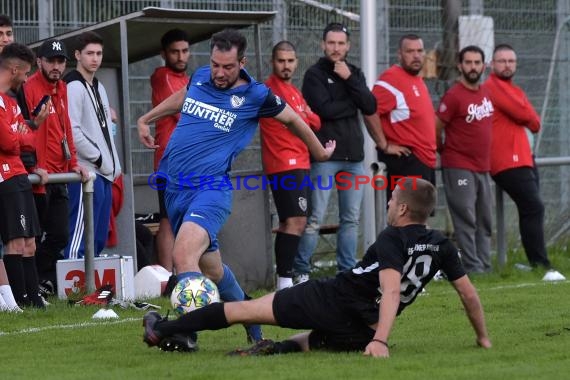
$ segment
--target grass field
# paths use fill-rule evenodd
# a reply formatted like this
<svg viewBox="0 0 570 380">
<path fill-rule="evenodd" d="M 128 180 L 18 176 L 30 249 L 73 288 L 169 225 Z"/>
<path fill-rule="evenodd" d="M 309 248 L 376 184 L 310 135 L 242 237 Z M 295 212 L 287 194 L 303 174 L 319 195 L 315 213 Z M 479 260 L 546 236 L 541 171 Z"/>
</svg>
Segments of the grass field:
<svg viewBox="0 0 570 380">
<path fill-rule="evenodd" d="M 570 282 L 543 283 L 539 272 L 521 272 L 508 268 L 502 272 L 473 278 L 485 308 L 488 327 L 494 347 L 489 351 L 475 347 L 474 335 L 453 288 L 444 281 L 429 283 L 426 295 L 422 296 L 397 319 L 391 338 L 391 359 L 373 359 L 357 353 L 335 353 L 317 352 L 267 357 L 227 357 L 225 352 L 245 344 L 245 333 L 240 325 L 225 330 L 200 333 L 200 351 L 190 354 L 161 352 L 142 343 L 142 311 L 113 308 L 121 318 L 110 322 L 97 321 L 90 318 L 99 308 L 68 306 L 65 302 L 52 299 L 52 304 L 46 311 L 28 310 L 20 315 L 0 313 L 0 379 L 178 379 L 385 379 L 570 379 Z M 263 332 L 267 338 L 280 339 L 287 337 L 292 331 L 273 327 L 266 327 Z M 555 257 L 556 266 L 566 275 L 570 275 L 570 259 L 565 252 Z M 166 311 L 168 300 L 156 300 Z"/>
</svg>

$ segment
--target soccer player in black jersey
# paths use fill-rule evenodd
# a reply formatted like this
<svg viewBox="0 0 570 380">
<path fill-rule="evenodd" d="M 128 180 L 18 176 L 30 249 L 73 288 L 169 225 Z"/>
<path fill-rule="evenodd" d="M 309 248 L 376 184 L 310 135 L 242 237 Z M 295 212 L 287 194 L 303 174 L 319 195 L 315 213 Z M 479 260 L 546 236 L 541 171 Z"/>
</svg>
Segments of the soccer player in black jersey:
<svg viewBox="0 0 570 380">
<path fill-rule="evenodd" d="M 362 351 L 366 355 L 377 357 L 389 357 L 388 341 L 396 316 L 412 303 L 438 270 L 442 270 L 458 293 L 476 335 L 476 344 L 484 348 L 492 347 L 486 329 L 483 309 L 476 290 L 463 269 L 458 252 L 451 242 L 438 231 L 426 228 L 426 222 L 435 205 L 436 191 L 432 184 L 422 179 L 407 178 L 399 182 L 392 195 L 388 209 L 388 226 L 370 247 L 361 261 L 352 269 L 329 279 L 311 280 L 250 301 L 220 303 L 212 304 L 184 315 L 173 321 L 167 321 L 156 312 L 148 312 L 143 319 L 144 331 L 143 340 L 150 346 L 158 346 L 164 350 L 192 351 L 197 348 L 196 344 L 188 335 L 199 330 L 216 330 L 238 323 L 258 323 L 311 331 L 298 334 L 282 342 L 264 340 L 247 349 L 234 351 L 238 355 L 252 355 L 286 353 L 314 349 L 325 349 L 337 351 Z"/>
</svg>

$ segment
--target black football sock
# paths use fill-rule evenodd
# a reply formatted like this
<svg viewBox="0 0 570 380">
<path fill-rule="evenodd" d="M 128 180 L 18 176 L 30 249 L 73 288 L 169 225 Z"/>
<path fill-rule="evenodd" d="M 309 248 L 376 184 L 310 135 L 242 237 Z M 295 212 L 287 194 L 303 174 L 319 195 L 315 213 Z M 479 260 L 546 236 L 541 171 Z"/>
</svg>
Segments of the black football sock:
<svg viewBox="0 0 570 380">
<path fill-rule="evenodd" d="M 298 250 L 298 248 L 301 237 L 296 235 L 281 232 L 277 232 L 275 240 L 276 271 L 279 276 L 292 278 L 293 276 L 292 270 L 293 266 L 293 262 Z"/>
<path fill-rule="evenodd" d="M 204 330 L 217 330 L 228 327 L 230 326 L 225 316 L 223 303 L 214 303 L 187 313 L 175 320 L 157 323 L 156 328 L 162 335 L 166 337 L 181 333 L 186 334 Z"/>
<path fill-rule="evenodd" d="M 3 257 L 5 267 L 14 298 L 20 306 L 27 306 L 28 302 L 26 295 L 25 278 L 21 255 L 11 254 L 5 254 Z"/>
<path fill-rule="evenodd" d="M 36 265 L 35 256 L 29 257 L 23 257 L 22 261 L 25 280 L 26 293 L 27 293 L 29 302 L 35 307 L 40 308 L 45 308 L 43 301 L 39 293 L 39 283 L 37 269 Z"/>
</svg>

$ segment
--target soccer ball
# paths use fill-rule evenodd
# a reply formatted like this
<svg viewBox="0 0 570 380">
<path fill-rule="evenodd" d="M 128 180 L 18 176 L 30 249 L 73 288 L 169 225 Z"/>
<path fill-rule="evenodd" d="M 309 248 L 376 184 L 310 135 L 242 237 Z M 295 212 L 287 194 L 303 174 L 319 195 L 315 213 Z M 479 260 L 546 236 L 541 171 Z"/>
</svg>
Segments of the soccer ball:
<svg viewBox="0 0 570 380">
<path fill-rule="evenodd" d="M 219 302 L 220 300 L 219 292 L 216 285 L 209 279 L 202 275 L 197 275 L 195 276 L 185 278 L 177 283 L 172 292 L 171 299 L 172 306 L 177 314 L 181 315 L 215 302 Z"/>
</svg>

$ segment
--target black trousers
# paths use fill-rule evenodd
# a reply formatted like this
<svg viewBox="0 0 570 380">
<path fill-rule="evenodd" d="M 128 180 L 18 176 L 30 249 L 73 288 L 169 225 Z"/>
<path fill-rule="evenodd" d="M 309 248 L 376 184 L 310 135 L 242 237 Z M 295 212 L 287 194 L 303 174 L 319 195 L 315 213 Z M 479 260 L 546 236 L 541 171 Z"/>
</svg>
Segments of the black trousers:
<svg viewBox="0 0 570 380">
<path fill-rule="evenodd" d="M 34 194 L 38 214 L 42 231 L 42 235 L 36 240 L 36 261 L 38 269 L 38 273 L 40 281 L 48 280 L 55 281 L 56 261 L 63 258 L 63 250 L 67 245 L 69 237 L 69 224 L 68 197 L 67 186 L 64 184 L 48 184 L 46 187 L 46 194 Z"/>
<path fill-rule="evenodd" d="M 493 180 L 509 195 L 516 205 L 519 216 L 519 227 L 522 243 L 529 263 L 533 266 L 541 265 L 549 269 L 550 265 L 547 255 L 544 234 L 544 215 L 545 211 L 543 203 L 540 197 L 538 173 L 534 168 L 528 167 L 520 167 L 503 171 L 493 176 Z"/>
</svg>

